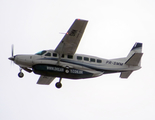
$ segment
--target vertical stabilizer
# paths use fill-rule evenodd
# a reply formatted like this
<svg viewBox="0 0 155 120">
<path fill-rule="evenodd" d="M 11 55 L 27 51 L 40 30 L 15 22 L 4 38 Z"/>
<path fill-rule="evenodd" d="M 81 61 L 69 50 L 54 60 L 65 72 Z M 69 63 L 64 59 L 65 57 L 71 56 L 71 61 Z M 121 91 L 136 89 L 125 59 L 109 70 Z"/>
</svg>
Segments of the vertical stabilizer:
<svg viewBox="0 0 155 120">
<path fill-rule="evenodd" d="M 140 69 L 141 65 L 141 58 L 143 54 L 142 51 L 142 43 L 135 43 L 133 47 L 126 58 L 126 60 L 125 64 L 129 66 L 139 66 Z M 123 78 L 128 78 L 131 74 L 131 73 L 134 71 L 131 70 L 127 71 L 121 72 L 120 77 Z"/>
<path fill-rule="evenodd" d="M 143 54 L 142 51 L 142 43 L 135 43 L 133 47 L 127 57 L 126 60 L 125 64 L 129 65 L 133 65 L 136 66 L 134 65 L 139 66 L 141 65 L 141 58 Z"/>
</svg>

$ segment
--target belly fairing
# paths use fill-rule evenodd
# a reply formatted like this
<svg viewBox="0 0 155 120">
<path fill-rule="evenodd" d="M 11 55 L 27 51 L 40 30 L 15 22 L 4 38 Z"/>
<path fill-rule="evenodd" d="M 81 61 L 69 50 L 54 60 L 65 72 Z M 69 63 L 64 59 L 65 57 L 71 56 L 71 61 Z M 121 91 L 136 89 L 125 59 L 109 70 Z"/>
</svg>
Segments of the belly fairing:
<svg viewBox="0 0 155 120">
<path fill-rule="evenodd" d="M 73 68 L 66 68 L 61 66 L 53 65 L 42 64 L 39 64 L 35 65 L 31 68 L 33 68 L 33 72 L 36 74 L 47 76 L 58 77 L 65 78 L 76 79 L 91 78 L 93 75 L 93 73 L 88 72 L 81 70 Z"/>
</svg>

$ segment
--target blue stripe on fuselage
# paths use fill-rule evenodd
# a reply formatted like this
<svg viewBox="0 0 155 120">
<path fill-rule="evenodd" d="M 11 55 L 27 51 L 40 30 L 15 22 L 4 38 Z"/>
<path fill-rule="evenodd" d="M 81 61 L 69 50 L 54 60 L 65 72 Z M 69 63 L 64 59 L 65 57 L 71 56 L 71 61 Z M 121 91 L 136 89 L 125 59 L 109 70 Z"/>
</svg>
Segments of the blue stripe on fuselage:
<svg viewBox="0 0 155 120">
<path fill-rule="evenodd" d="M 69 63 L 82 66 L 83 67 L 85 67 L 96 70 L 97 71 L 101 71 L 101 72 L 105 71 L 105 70 L 95 67 L 96 66 L 100 66 L 102 65 L 97 65 L 93 66 L 87 63 L 77 62 L 79 61 L 65 59 L 62 59 L 59 61 Z M 58 61 L 58 58 L 41 58 L 41 60 L 51 60 Z"/>
</svg>

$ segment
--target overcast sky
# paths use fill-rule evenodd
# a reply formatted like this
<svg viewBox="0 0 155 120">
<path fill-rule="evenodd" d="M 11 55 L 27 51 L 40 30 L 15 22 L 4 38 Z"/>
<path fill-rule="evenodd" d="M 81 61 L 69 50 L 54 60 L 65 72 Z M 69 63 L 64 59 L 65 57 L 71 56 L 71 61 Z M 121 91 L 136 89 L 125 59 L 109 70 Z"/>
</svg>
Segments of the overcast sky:
<svg viewBox="0 0 155 120">
<path fill-rule="evenodd" d="M 1 61 L 0 65 L 1 70 L 0 77 L 0 120 L 155 120 L 155 67 L 154 63 L 155 59 L 155 0 L 99 0 L 75 0 L 77 1 L 69 0 L 0 0 L 0 49 Z M 20 79 L 17 75 L 19 71 L 19 67 L 8 60 L 11 55 L 11 45 L 14 44 L 14 50 L 15 54 L 33 54 L 44 49 L 55 49 L 57 45 L 63 37 L 61 33 L 65 33 L 74 21 L 77 18 L 84 19 L 89 21 L 86 29 L 76 53 L 91 55 L 109 59 L 122 57 L 126 57 L 135 42 L 142 42 L 143 46 L 142 69 L 132 73 L 130 77 L 126 80 L 119 78 L 119 73 L 106 75 L 95 78 L 77 81 L 65 79 L 61 80 L 63 85 L 61 89 L 55 88 L 55 83 L 60 79 L 56 78 L 49 86 L 41 86 L 36 84 L 39 76 L 32 73 L 28 73 L 24 71 L 24 78 Z"/>
</svg>

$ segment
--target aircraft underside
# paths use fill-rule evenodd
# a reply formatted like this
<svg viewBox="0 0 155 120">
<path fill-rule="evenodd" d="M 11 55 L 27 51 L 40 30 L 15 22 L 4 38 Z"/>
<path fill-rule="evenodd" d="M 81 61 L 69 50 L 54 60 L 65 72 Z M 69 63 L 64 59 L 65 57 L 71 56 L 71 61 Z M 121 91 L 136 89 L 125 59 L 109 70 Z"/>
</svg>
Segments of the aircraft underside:
<svg viewBox="0 0 155 120">
<path fill-rule="evenodd" d="M 41 64 L 37 64 L 38 65 L 34 65 L 32 68 L 34 73 L 37 74 L 46 76 L 59 77 L 63 78 L 78 79 L 89 78 L 93 77 L 94 74 L 93 73 L 82 70 L 80 70 L 75 68 L 63 67 L 56 65 Z"/>
</svg>

